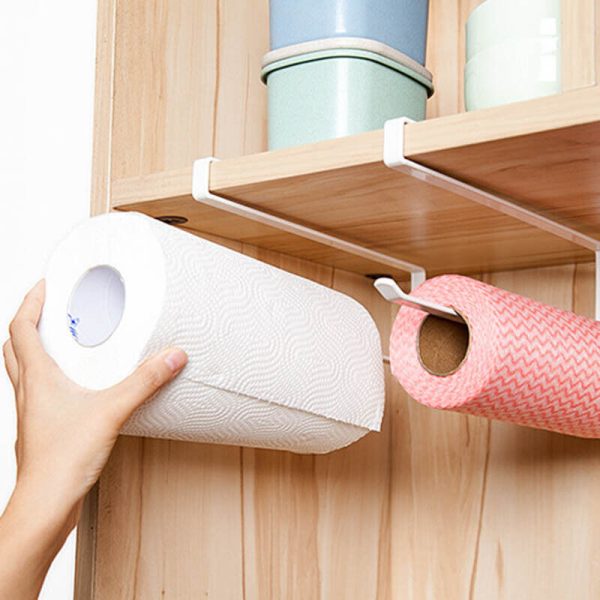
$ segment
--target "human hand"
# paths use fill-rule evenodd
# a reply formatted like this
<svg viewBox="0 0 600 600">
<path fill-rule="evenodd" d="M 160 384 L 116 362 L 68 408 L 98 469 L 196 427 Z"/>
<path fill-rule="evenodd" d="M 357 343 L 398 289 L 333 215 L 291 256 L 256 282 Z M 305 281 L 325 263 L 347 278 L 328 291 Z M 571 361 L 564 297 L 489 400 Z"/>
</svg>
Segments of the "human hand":
<svg viewBox="0 0 600 600">
<path fill-rule="evenodd" d="M 55 554 L 77 522 L 83 498 L 100 476 L 123 424 L 134 411 L 181 371 L 187 362 L 187 356 L 182 350 L 169 349 L 145 361 L 135 372 L 114 387 L 99 391 L 85 389 L 68 379 L 43 348 L 37 330 L 44 300 L 44 284 L 43 280 L 28 293 L 10 326 L 10 338 L 3 347 L 6 368 L 15 392 L 18 426 L 16 446 L 17 478 L 14 493 L 0 522 L 0 598 L 9 597 L 3 586 L 12 573 L 5 568 L 15 550 L 6 544 L 6 538 L 16 534 L 28 546 L 34 538 L 36 549 L 44 546 L 28 566 L 34 569 L 42 563 L 41 578 L 33 587 L 41 585 L 46 572 Z M 26 583 L 26 591 L 13 594 L 11 598 L 36 597 L 31 585 Z"/>
</svg>

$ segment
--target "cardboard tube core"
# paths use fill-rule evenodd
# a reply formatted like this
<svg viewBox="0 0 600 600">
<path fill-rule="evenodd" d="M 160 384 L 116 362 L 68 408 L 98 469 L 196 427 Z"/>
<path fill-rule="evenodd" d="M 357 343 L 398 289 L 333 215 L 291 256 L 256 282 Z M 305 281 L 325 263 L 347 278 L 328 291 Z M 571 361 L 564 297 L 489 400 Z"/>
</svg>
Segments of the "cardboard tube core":
<svg viewBox="0 0 600 600">
<path fill-rule="evenodd" d="M 418 340 L 418 353 L 421 363 L 426 370 L 433 375 L 442 377 L 450 375 L 458 370 L 464 361 L 468 353 L 470 338 L 468 323 L 459 323 L 434 316 L 428 315 L 422 323 L 420 328 Z"/>
</svg>

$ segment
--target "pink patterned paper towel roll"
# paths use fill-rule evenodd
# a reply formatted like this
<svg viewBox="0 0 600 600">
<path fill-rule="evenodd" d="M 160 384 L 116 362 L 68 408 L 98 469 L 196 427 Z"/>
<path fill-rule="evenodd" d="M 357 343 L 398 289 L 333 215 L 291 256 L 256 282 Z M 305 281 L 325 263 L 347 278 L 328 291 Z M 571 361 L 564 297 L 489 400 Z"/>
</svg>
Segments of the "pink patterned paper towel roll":
<svg viewBox="0 0 600 600">
<path fill-rule="evenodd" d="M 600 323 L 535 301 L 462 276 L 449 275 L 430 279 L 417 289 L 414 295 L 456 308 L 468 326 L 432 317 L 417 309 L 402 307 L 394 323 L 390 343 L 392 372 L 413 399 L 432 408 L 450 410 L 583 437 L 600 437 Z"/>
</svg>

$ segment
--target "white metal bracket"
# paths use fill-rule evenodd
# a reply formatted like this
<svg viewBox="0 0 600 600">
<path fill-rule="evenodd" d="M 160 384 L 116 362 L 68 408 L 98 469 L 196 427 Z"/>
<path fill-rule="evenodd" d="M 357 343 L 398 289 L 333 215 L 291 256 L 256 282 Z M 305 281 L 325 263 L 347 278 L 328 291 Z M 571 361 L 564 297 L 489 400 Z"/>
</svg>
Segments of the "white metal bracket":
<svg viewBox="0 0 600 600">
<path fill-rule="evenodd" d="M 219 196 L 210 192 L 210 170 L 212 163 L 219 160 L 213 157 L 206 157 L 195 161 L 193 167 L 192 195 L 195 200 L 204 204 L 301 237 L 330 247 L 410 273 L 412 291 L 426 280 L 426 270 L 421 266 L 386 255 L 325 233 Z M 376 283 L 377 288 L 388 300 L 401 304 L 408 304 L 447 318 L 462 320 L 453 310 L 427 301 L 420 300 L 405 293 L 393 279 L 384 277 L 378 279 Z"/>
<path fill-rule="evenodd" d="M 376 251 L 308 227 L 216 195 L 210 192 L 210 172 L 211 164 L 219 159 L 212 157 L 195 160 L 193 167 L 192 195 L 195 200 L 207 205 L 298 236 L 342 251 L 369 260 L 410 273 L 412 285 L 416 285 L 425 280 L 425 272 L 423 267 Z"/>
<path fill-rule="evenodd" d="M 405 137 L 406 125 L 415 122 L 408 118 L 404 117 L 386 121 L 384 129 L 384 164 L 390 168 L 406 174 L 429 184 L 453 193 L 490 208 L 587 249 L 595 253 L 595 318 L 600 321 L 600 241 L 557 222 L 543 215 L 528 209 L 506 197 L 483 190 L 408 159 L 405 153 Z M 407 303 L 404 299 L 401 303 Z"/>
<path fill-rule="evenodd" d="M 485 191 L 412 161 L 405 156 L 405 126 L 413 121 L 404 117 L 387 121 L 384 130 L 384 142 L 383 157 L 385 165 L 427 183 L 464 197 L 583 247 L 594 252 L 596 261 L 595 280 L 595 317 L 600 320 L 600 241 L 525 208 L 505 197 Z M 219 159 L 207 157 L 195 161 L 193 167 L 192 196 L 198 202 L 350 254 L 410 273 L 412 290 L 425 281 L 426 275 L 424 267 L 376 251 L 263 211 L 239 203 L 212 193 L 210 189 L 210 171 L 212 163 Z M 392 302 L 411 306 L 441 317 L 453 320 L 463 321 L 454 310 L 405 293 L 393 279 L 385 277 L 377 280 L 374 285 L 383 297 Z"/>
<path fill-rule="evenodd" d="M 434 302 L 412 296 L 404 292 L 393 279 L 383 277 L 376 280 L 374 284 L 376 288 L 383 298 L 391 302 L 408 306 L 419 309 L 439 317 L 463 323 L 465 322 L 457 313 L 454 309 L 438 304 Z"/>
<path fill-rule="evenodd" d="M 405 133 L 406 125 L 415 122 L 405 117 L 386 121 L 384 129 L 384 164 L 390 168 L 406 174 L 437 187 L 448 191 L 490 208 L 587 249 L 594 252 L 600 250 L 600 241 L 570 228 L 538 213 L 523 207 L 514 201 L 506 197 L 486 191 L 412 161 L 405 156 Z"/>
</svg>

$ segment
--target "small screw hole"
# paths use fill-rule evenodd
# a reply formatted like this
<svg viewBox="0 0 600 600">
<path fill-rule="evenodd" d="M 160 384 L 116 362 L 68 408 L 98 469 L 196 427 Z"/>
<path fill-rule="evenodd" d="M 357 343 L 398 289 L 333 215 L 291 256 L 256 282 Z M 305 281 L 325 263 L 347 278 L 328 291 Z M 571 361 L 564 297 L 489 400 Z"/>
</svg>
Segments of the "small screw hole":
<svg viewBox="0 0 600 600">
<path fill-rule="evenodd" d="M 188 222 L 187 218 L 181 216 L 171 215 L 156 217 L 158 220 L 169 225 L 182 225 Z"/>
</svg>

